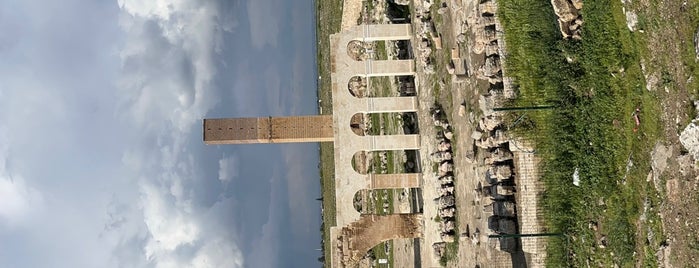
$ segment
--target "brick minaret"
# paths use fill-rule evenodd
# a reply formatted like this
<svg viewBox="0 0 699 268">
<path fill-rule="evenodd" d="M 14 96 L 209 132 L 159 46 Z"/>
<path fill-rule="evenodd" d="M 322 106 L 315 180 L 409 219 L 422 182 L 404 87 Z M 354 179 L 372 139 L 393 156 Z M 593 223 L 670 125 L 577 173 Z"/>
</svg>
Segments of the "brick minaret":
<svg viewBox="0 0 699 268">
<path fill-rule="evenodd" d="M 271 117 L 245 118 L 204 119 L 203 124 L 203 139 L 206 144 L 244 144 L 267 143 L 287 143 L 310 142 L 333 142 L 333 128 L 331 115 L 317 115 L 315 116 Z"/>
</svg>

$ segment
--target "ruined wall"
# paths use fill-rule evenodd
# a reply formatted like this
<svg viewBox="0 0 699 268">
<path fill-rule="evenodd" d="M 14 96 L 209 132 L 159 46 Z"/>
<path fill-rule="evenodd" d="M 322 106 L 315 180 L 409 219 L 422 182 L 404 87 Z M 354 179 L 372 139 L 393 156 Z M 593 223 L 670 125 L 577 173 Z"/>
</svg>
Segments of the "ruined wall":
<svg viewBox="0 0 699 268">
<path fill-rule="evenodd" d="M 354 267 L 370 249 L 384 241 L 401 238 L 414 238 L 421 237 L 423 232 L 423 219 L 421 214 L 393 214 L 391 215 L 364 215 L 358 220 L 341 229 L 340 233 L 337 239 L 337 256 L 334 260 L 339 260 L 339 264 L 333 267 Z"/>
<path fill-rule="evenodd" d="M 544 190 L 544 183 L 540 179 L 539 171 L 538 167 L 541 160 L 539 156 L 533 153 L 533 149 L 530 143 L 519 141 L 514 141 L 510 143 L 510 149 L 513 153 L 516 167 L 515 176 L 517 188 L 516 199 L 520 232 L 523 234 L 534 234 L 547 232 L 544 223 L 544 211 L 540 204 L 542 195 Z M 521 240 L 522 251 L 529 254 L 527 257 L 529 263 L 538 267 L 545 265 L 546 253 L 547 237 L 528 237 Z"/>
</svg>

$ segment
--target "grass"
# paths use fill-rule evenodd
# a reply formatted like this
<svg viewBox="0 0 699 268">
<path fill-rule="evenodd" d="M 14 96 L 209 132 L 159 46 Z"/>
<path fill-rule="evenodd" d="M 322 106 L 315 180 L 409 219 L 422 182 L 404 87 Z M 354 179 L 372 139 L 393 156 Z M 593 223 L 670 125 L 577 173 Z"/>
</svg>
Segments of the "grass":
<svg viewBox="0 0 699 268">
<path fill-rule="evenodd" d="M 387 50 L 386 49 L 386 45 L 387 41 L 376 41 L 375 54 L 376 52 L 376 60 L 388 60 Z"/>
<path fill-rule="evenodd" d="M 394 213 L 394 195 L 396 194 L 394 189 L 378 189 L 376 190 L 370 190 L 376 201 L 373 203 L 374 214 L 379 215 L 389 215 Z M 371 249 L 375 259 L 386 259 L 389 261 L 384 266 L 380 265 L 376 267 L 393 267 L 394 263 L 393 256 L 393 241 L 391 240 L 380 243 Z M 386 173 L 393 173 L 402 172 L 402 166 L 399 171 L 394 164 L 394 158 L 396 158 L 396 151 L 386 151 L 387 162 L 387 166 L 385 170 L 380 170 L 380 161 L 374 161 L 374 173 L 382 173 L 382 171 L 386 171 Z M 387 209 L 384 213 L 384 199 L 386 200 Z M 378 152 L 375 152 L 374 159 L 379 159 Z M 390 249 L 387 254 L 386 248 Z"/>
<path fill-rule="evenodd" d="M 458 260 L 459 241 L 458 237 L 460 233 L 458 227 L 458 217 L 455 217 L 454 220 L 455 224 L 454 228 L 455 238 L 453 242 L 446 243 L 445 253 L 440 257 L 439 262 L 441 266 L 446 267 L 448 263 Z"/>
<path fill-rule="evenodd" d="M 699 93 L 699 82 L 695 78 L 699 76 L 699 64 L 696 59 L 695 49 L 693 39 L 699 20 L 699 3 L 695 1 L 682 2 L 664 1 L 653 1 L 646 3 L 633 1 L 627 9 L 631 9 L 638 13 L 639 21 L 639 29 L 645 30 L 646 34 L 633 34 L 644 47 L 641 53 L 647 74 L 655 73 L 659 75 L 660 80 L 656 90 L 663 98 L 663 103 L 682 100 L 696 100 Z M 688 267 L 697 262 L 690 257 L 699 255 L 699 248 L 691 246 L 691 239 L 688 235 L 685 240 L 673 241 L 674 247 L 679 249 L 673 251 L 671 258 L 674 265 L 680 267 Z M 685 117 L 676 123 L 664 123 L 668 138 L 673 135 L 672 130 L 673 124 L 678 135 L 691 119 L 697 117 L 693 106 L 688 102 L 686 107 L 677 107 L 676 116 Z M 664 239 L 658 230 L 662 231 L 657 213 L 650 213 L 645 225 L 650 227 L 638 236 L 642 238 L 649 237 L 653 238 L 649 243 L 653 245 Z M 668 195 L 684 195 L 684 193 L 665 193 L 664 182 L 669 179 L 678 179 L 677 175 L 671 172 L 660 178 L 660 195 L 647 194 L 651 204 L 657 205 Z M 671 233 L 693 232 L 677 226 L 683 224 L 678 224 L 669 223 Z M 650 260 L 654 258 L 654 252 L 645 249 L 643 257 Z M 699 195 L 695 194 L 686 197 L 699 199 Z M 686 215 L 687 218 L 693 218 L 693 215 Z"/>
<path fill-rule="evenodd" d="M 456 239 L 455 242 L 451 242 L 446 244 L 444 255 L 440 257 L 439 262 L 442 267 L 446 267 L 448 263 L 458 258 L 458 239 Z"/>
<path fill-rule="evenodd" d="M 330 50 L 329 35 L 340 30 L 342 15 L 342 0 L 324 0 L 322 1 L 316 1 L 316 37 L 318 41 L 317 54 L 318 73 L 321 78 L 318 84 L 318 97 L 321 102 L 320 107 L 323 115 L 332 113 L 332 95 L 330 73 L 330 63 L 324 55 L 330 55 Z M 320 143 L 320 168 L 321 192 L 323 200 L 322 221 L 322 230 L 323 261 L 330 261 L 330 244 L 329 231 L 330 227 L 336 225 L 335 196 L 334 151 L 333 143 Z"/>
<path fill-rule="evenodd" d="M 402 125 L 399 113 L 373 113 L 368 116 L 371 121 L 370 135 L 389 135 L 402 134 Z M 371 166 L 371 173 L 400 173 L 404 171 L 402 166 L 395 164 L 406 160 L 397 151 L 386 151 L 386 168 L 384 171 L 381 167 L 379 152 L 372 152 L 374 161 Z M 374 202 L 374 212 L 378 215 L 386 215 L 394 213 L 394 200 L 395 190 L 380 190 L 371 190 L 379 202 Z M 371 85 L 369 91 L 370 96 L 378 96 L 382 97 L 397 96 L 397 92 L 393 91 L 391 81 L 392 77 L 371 77 L 369 83 Z M 377 266 L 394 267 L 393 248 L 393 241 L 389 240 L 381 243 L 371 249 L 375 259 L 388 259 L 387 264 Z M 387 59 L 384 42 L 377 42 L 377 53 L 378 59 Z M 385 196 L 388 204 L 388 208 L 386 212 L 383 211 L 383 203 L 382 201 Z M 387 254 L 386 248 L 390 249 Z"/>
<path fill-rule="evenodd" d="M 379 135 L 381 127 L 381 122 L 382 122 L 380 113 L 371 113 L 373 114 L 369 114 L 369 119 L 371 123 L 371 124 L 368 130 L 368 134 L 371 135 Z"/>
<path fill-rule="evenodd" d="M 639 63 L 642 55 L 638 47 L 638 38 L 627 30 L 620 2 L 608 0 L 586 2 L 583 12 L 584 19 L 582 41 L 562 40 L 556 24 L 556 17 L 549 2 L 532 0 L 500 1 L 500 17 L 504 26 L 509 55 L 505 66 L 509 75 L 515 78 L 520 95 L 518 99 L 510 104 L 522 106 L 552 104 L 557 106 L 555 110 L 528 112 L 528 124 L 520 124 L 516 132 L 534 140 L 543 163 L 540 171 L 547 191 L 542 199 L 548 232 L 562 233 L 570 237 L 570 245 L 560 239 L 550 239 L 547 263 L 548 267 L 585 266 L 588 261 L 607 267 L 616 264 L 625 267 L 633 266 L 638 262 L 653 267 L 655 258 L 636 258 L 638 249 L 646 255 L 657 245 L 646 245 L 638 235 L 638 230 L 651 230 L 662 234 L 659 224 L 646 224 L 639 221 L 643 202 L 656 194 L 652 185 L 644 180 L 650 169 L 649 150 L 657 140 L 660 130 L 658 97 L 651 92 L 644 90 L 645 82 Z M 638 107 L 643 122 L 635 132 L 631 114 Z M 580 168 L 581 187 L 572 186 L 572 175 L 575 168 Z M 597 243 L 601 235 L 607 235 L 607 248 L 600 248 Z M 600 228 L 597 233 L 587 227 L 590 222 L 599 223 Z M 632 161 L 633 165 L 627 170 L 627 161 Z"/>
<path fill-rule="evenodd" d="M 370 88 L 369 93 L 371 97 L 398 97 L 398 92 L 392 90 L 392 86 L 391 79 L 394 77 L 384 76 L 377 77 L 369 77 L 369 84 Z"/>
<path fill-rule="evenodd" d="M 372 252 L 374 256 L 378 263 L 379 258 L 380 259 L 387 259 L 387 263 L 385 264 L 379 264 L 374 267 L 393 267 L 394 260 L 393 253 L 394 248 L 392 247 L 394 246 L 393 241 L 389 240 L 389 241 L 384 242 L 371 249 Z"/>
</svg>

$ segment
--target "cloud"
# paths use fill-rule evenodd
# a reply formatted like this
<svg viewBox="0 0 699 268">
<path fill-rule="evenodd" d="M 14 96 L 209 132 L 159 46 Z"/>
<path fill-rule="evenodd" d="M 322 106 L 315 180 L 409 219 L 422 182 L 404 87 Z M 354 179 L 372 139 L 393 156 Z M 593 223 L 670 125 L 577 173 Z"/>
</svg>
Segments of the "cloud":
<svg viewBox="0 0 699 268">
<path fill-rule="evenodd" d="M 282 115 L 284 107 L 288 105 L 287 93 L 282 88 L 282 76 L 277 63 L 256 62 L 255 65 L 259 66 L 259 70 L 253 67 L 253 63 L 244 59 L 236 64 L 234 74 L 237 78 L 233 83 L 232 89 L 236 94 L 233 101 L 235 109 L 235 113 L 244 116 L 259 116 Z"/>
<path fill-rule="evenodd" d="M 220 198 L 215 204 L 208 204 L 197 201 L 203 193 L 198 194 L 194 189 L 199 185 L 207 183 L 204 175 L 196 172 L 197 168 L 190 153 L 174 153 L 174 150 L 162 150 L 160 155 L 155 155 L 162 160 L 157 164 L 137 171 L 145 176 L 139 180 L 140 196 L 137 210 L 142 215 L 128 216 L 132 212 L 117 205 L 109 214 L 112 224 L 107 226 L 118 226 L 110 230 L 112 235 L 121 236 L 120 241 L 126 241 L 128 246 L 135 242 L 138 247 L 118 247 L 118 263 L 129 263 L 128 257 L 139 256 L 151 267 L 242 267 L 244 260 L 228 220 L 232 213 L 233 199 Z M 141 220 L 143 225 L 135 230 L 131 228 L 134 220 Z M 222 195 L 222 193 L 208 192 L 208 194 Z"/>
<path fill-rule="evenodd" d="M 219 167 L 218 178 L 222 183 L 227 184 L 238 176 L 239 170 L 238 163 L 238 159 L 237 154 L 229 157 L 223 158 L 219 160 Z"/>
<path fill-rule="evenodd" d="M 191 244 L 197 240 L 201 231 L 188 212 L 191 210 L 185 200 L 175 198 L 173 199 L 162 191 L 150 185 L 144 183 L 142 186 L 142 199 L 144 219 L 152 237 L 146 248 L 146 257 L 150 259 L 158 255 L 168 252 L 174 251 L 177 247 L 187 244 Z"/>
<path fill-rule="evenodd" d="M 223 32 L 232 31 L 237 23 L 230 16 L 220 13 L 218 4 L 214 1 L 202 1 L 166 0 L 148 1 L 122 0 L 118 2 L 123 12 L 120 21 L 120 25 L 127 35 L 127 41 L 120 54 L 122 61 L 122 78 L 119 87 L 130 97 L 125 101 L 124 107 L 136 122 L 147 128 L 160 128 L 164 126 L 152 118 L 163 118 L 178 131 L 185 131 L 216 103 L 217 96 L 211 89 L 211 81 L 216 74 L 216 54 L 221 51 Z"/>
<path fill-rule="evenodd" d="M 196 155 L 189 149 L 192 143 L 200 140 L 195 134 L 201 118 L 217 104 L 219 97 L 218 89 L 213 86 L 217 71 L 216 63 L 221 51 L 222 34 L 235 28 L 235 20 L 221 11 L 216 1 L 155 0 L 151 1 L 119 0 L 118 4 L 121 10 L 120 25 L 126 36 L 126 42 L 119 54 L 121 61 L 121 77 L 118 84 L 121 95 L 119 110 L 124 120 L 140 131 L 133 135 L 137 145 L 127 150 L 122 156 L 122 163 L 137 177 L 140 196 L 138 203 L 144 225 L 140 227 L 146 235 L 142 237 L 140 231 L 125 240 L 141 246 L 134 249 L 142 254 L 148 263 L 156 267 L 242 267 L 243 257 L 229 231 L 217 226 L 223 218 L 209 218 L 209 223 L 202 221 L 214 207 L 199 201 L 203 196 L 217 193 L 200 193 L 195 189 L 208 181 L 200 170 Z M 222 159 L 220 177 L 224 180 L 230 180 L 236 159 Z M 119 253 L 125 257 L 134 255 L 127 250 Z M 219 201 L 230 203 L 232 199 Z"/>
<path fill-rule="evenodd" d="M 32 211 L 42 204 L 42 196 L 38 191 L 26 185 L 24 180 L 19 176 L 9 177 L 5 175 L 0 175 L 0 218 L 10 225 L 14 225 L 22 221 L 25 216 Z"/>
<path fill-rule="evenodd" d="M 287 229 L 289 223 L 286 173 L 276 170 L 274 187 L 269 180 L 250 180 L 248 174 L 271 173 L 259 163 L 282 166 L 279 150 L 270 147 L 257 149 L 206 147 L 201 143 L 200 119 L 208 115 L 253 116 L 283 113 L 295 92 L 286 91 L 290 61 L 296 51 L 250 51 L 248 42 L 239 40 L 251 39 L 264 48 L 275 47 L 290 25 L 280 24 L 289 8 L 297 5 L 275 0 L 272 4 L 249 0 L 256 24 L 253 38 L 248 38 L 247 30 L 238 35 L 236 14 L 245 16 L 246 9 L 235 10 L 240 0 L 132 0 L 100 1 L 78 0 L 56 1 L 24 0 L 7 7 L 0 5 L 0 83 L 0 149 L 0 238 L 0 267 L 252 267 L 285 265 L 307 267 L 308 258 L 288 263 L 278 263 L 280 255 L 308 241 L 289 241 Z M 228 72 L 226 67 L 239 65 L 246 69 L 245 73 Z M 301 34 L 302 38 L 312 43 L 311 34 Z M 313 92 L 312 86 L 298 86 Z M 270 186 L 275 198 L 270 202 Z M 312 69 L 312 65 L 293 67 Z"/>
<path fill-rule="evenodd" d="M 4 131 L 0 131 L 0 220 L 10 226 L 16 225 L 21 222 L 27 215 L 36 210 L 42 205 L 43 201 L 41 193 L 26 184 L 25 180 L 20 176 L 16 174 L 11 174 L 7 169 L 7 159 L 9 154 L 6 135 L 3 134 Z"/>
<path fill-rule="evenodd" d="M 212 239 L 199 249 L 192 261 L 192 267 L 203 268 L 233 267 L 243 267 L 242 257 L 239 252 L 241 252 L 223 239 L 219 238 L 217 239 Z M 238 255 L 231 256 L 231 252 L 235 252 Z"/>
</svg>

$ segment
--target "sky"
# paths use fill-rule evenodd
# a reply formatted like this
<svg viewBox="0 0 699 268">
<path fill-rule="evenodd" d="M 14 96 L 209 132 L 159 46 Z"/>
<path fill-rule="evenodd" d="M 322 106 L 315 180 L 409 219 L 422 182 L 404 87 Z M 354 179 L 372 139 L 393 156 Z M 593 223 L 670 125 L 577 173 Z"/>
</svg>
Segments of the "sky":
<svg viewBox="0 0 699 268">
<path fill-rule="evenodd" d="M 317 113 L 314 0 L 0 0 L 0 268 L 52 267 L 318 267 L 320 239 L 318 144 L 207 146 L 202 143 L 201 118 L 304 115 Z"/>
</svg>

